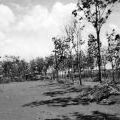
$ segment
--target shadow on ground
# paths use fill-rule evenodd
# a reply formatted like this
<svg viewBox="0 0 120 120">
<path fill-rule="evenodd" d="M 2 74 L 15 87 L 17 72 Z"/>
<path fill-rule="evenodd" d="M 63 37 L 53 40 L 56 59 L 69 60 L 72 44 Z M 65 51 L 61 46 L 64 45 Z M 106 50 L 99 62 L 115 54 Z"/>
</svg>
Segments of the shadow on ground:
<svg viewBox="0 0 120 120">
<path fill-rule="evenodd" d="M 87 92 L 91 90 L 91 88 L 89 87 L 85 88 L 87 87 L 82 88 L 84 87 L 78 88 L 73 87 L 69 87 L 67 88 L 65 90 L 65 88 L 61 90 L 51 91 L 42 93 L 44 94 L 42 95 L 53 97 L 55 97 L 59 95 L 63 95 L 67 93 L 75 93 L 73 92 L 78 93 L 83 92 L 83 91 L 87 93 Z"/>
<path fill-rule="evenodd" d="M 87 115 L 81 114 L 77 112 L 71 114 L 72 116 L 71 117 L 67 116 L 61 116 L 60 118 L 48 119 L 44 119 L 47 120 L 120 120 L 120 118 L 115 115 L 104 113 L 97 111 L 93 111 L 91 115 Z"/>
<path fill-rule="evenodd" d="M 66 94 L 68 92 L 64 91 L 50 91 L 52 92 L 47 92 L 43 93 L 43 95 L 53 97 L 57 97 L 55 96 Z"/>
<path fill-rule="evenodd" d="M 49 100 L 36 101 L 26 104 L 25 104 L 21 107 L 36 107 L 42 105 L 55 106 L 66 107 L 70 105 L 77 105 L 81 104 L 84 105 L 88 105 L 90 103 L 89 100 L 85 99 L 81 99 L 78 97 L 73 98 L 71 97 L 65 97 L 63 98 L 59 97 L 61 98 L 56 98 Z"/>
</svg>

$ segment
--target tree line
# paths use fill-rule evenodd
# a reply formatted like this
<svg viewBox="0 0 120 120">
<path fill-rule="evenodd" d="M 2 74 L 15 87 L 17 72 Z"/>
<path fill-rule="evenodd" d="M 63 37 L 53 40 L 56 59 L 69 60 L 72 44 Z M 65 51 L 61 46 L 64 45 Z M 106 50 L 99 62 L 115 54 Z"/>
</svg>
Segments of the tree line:
<svg viewBox="0 0 120 120">
<path fill-rule="evenodd" d="M 0 81 L 1 83 L 12 82 L 19 82 L 33 80 L 34 80 L 38 79 L 34 77 L 37 75 L 41 75 L 45 76 L 47 72 L 47 69 L 51 66 L 53 65 L 53 57 L 52 55 L 50 56 L 45 58 L 39 57 L 36 58 L 28 62 L 23 59 L 19 58 L 21 57 L 11 56 L 5 56 L 3 60 L 1 61 L 0 74 L 1 74 L 0 77 Z"/>
<path fill-rule="evenodd" d="M 77 6 L 75 10 L 71 13 L 74 17 L 74 18 L 70 24 L 65 25 L 64 30 L 64 35 L 57 37 L 53 37 L 52 40 L 54 45 L 54 49 L 50 56 L 49 56 L 45 58 L 39 57 L 30 61 L 31 62 L 26 62 L 25 60 L 21 60 L 19 57 L 11 56 L 7 56 L 6 55 L 5 60 L 2 61 L 1 70 L 1 81 L 18 81 L 33 80 L 33 79 L 36 75 L 49 76 L 50 79 L 55 79 L 58 81 L 62 78 L 66 79 L 68 78 L 72 81 L 74 82 L 75 78 L 79 78 L 79 82 L 81 86 L 82 84 L 82 78 L 90 78 L 95 79 L 100 82 L 102 82 L 104 78 L 108 79 L 108 73 L 109 75 L 115 83 L 117 77 L 118 80 L 119 78 L 120 58 L 119 54 L 120 48 L 120 34 L 114 29 L 107 33 L 106 35 L 107 43 L 106 47 L 102 45 L 101 38 L 100 34 L 102 30 L 102 28 L 107 21 L 114 10 L 115 6 L 118 4 L 119 0 L 80 0 L 77 2 Z M 90 27 L 86 24 L 86 22 L 90 24 L 93 28 L 95 30 L 95 34 L 90 33 L 87 37 L 88 37 L 87 46 L 87 51 L 83 50 L 83 46 L 84 46 L 86 40 L 83 39 L 83 32 L 85 28 Z M 111 70 L 107 70 L 106 66 L 108 63 L 111 67 Z"/>
<path fill-rule="evenodd" d="M 73 24 L 67 25 L 65 27 L 65 31 L 66 35 L 64 37 L 58 38 L 53 38 L 54 42 L 55 50 L 54 49 L 55 54 L 55 58 L 56 68 L 55 66 L 56 72 L 56 77 L 58 77 L 58 69 L 60 69 L 58 65 L 59 63 L 60 65 L 62 60 L 63 64 L 66 59 L 66 55 L 68 60 L 69 59 L 71 58 L 71 70 L 74 71 L 74 62 L 73 64 L 72 56 L 76 56 L 74 57 L 77 61 L 77 68 L 79 79 L 80 84 L 82 85 L 81 75 L 83 67 L 85 63 L 86 62 L 89 67 L 87 68 L 94 69 L 96 65 L 98 68 L 98 80 L 101 84 L 102 80 L 102 71 L 103 71 L 102 67 L 104 66 L 104 73 L 106 70 L 105 66 L 108 62 L 111 64 L 112 68 L 112 77 L 114 82 L 115 80 L 115 74 L 116 70 L 118 73 L 119 69 L 119 46 L 120 36 L 118 32 L 117 34 L 115 29 L 114 29 L 109 33 L 105 34 L 108 41 L 107 49 L 104 48 L 100 40 L 100 34 L 103 26 L 107 21 L 112 13 L 115 7 L 119 2 L 119 0 L 79 0 L 77 3 L 77 8 L 71 13 L 73 14 L 75 18 L 72 23 Z M 90 23 L 93 27 L 95 31 L 95 35 L 91 34 L 88 35 L 88 47 L 86 61 L 83 58 L 82 52 L 83 54 L 83 52 L 81 48 L 84 43 L 84 41 L 82 37 L 82 32 L 84 29 L 84 27 L 89 27 L 83 23 L 86 23 L 84 22 Z"/>
</svg>

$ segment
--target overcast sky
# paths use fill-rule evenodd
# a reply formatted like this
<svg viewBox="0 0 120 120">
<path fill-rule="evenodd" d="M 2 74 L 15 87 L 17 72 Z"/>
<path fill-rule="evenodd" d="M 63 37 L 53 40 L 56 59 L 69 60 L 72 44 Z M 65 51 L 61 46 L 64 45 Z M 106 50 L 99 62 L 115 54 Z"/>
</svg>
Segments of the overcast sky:
<svg viewBox="0 0 120 120">
<path fill-rule="evenodd" d="M 64 25 L 64 24 L 68 23 L 72 16 L 71 13 L 75 8 L 76 4 L 75 0 L 0 0 L 0 52 L 0 56 L 9 55 L 21 56 L 21 57 L 26 59 L 29 60 L 38 56 L 46 56 L 50 54 L 53 48 L 52 40 L 51 39 L 52 37 L 60 34 Z M 104 39 L 104 35 L 106 31 L 106 29 L 110 28 L 110 29 L 114 27 L 119 31 L 120 25 L 120 7 L 118 6 L 117 6 L 114 13 L 111 16 L 107 23 L 103 28 L 103 32 L 101 34 L 103 43 L 106 44 L 105 40 Z M 85 29 L 84 36 L 86 32 L 90 32 L 90 27 L 89 29 Z"/>
</svg>

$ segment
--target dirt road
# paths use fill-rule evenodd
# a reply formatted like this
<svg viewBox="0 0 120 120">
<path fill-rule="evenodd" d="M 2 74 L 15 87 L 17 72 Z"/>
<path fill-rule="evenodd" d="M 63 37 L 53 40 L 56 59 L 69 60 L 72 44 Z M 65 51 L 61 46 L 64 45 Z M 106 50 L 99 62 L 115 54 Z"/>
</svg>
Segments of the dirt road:
<svg viewBox="0 0 120 120">
<path fill-rule="evenodd" d="M 119 115 L 120 117 L 120 104 L 115 104 L 110 106 L 106 106 L 98 105 L 94 103 L 87 104 L 85 101 L 80 101 L 75 97 L 80 93 L 77 91 L 73 91 L 67 92 L 67 88 L 68 86 L 59 85 L 54 83 L 55 84 L 51 84 L 48 82 L 39 81 L 35 82 L 12 83 L 4 85 L 0 85 L 0 120 L 72 120 L 70 119 L 77 120 L 94 120 L 98 119 L 99 120 L 100 116 L 105 118 L 105 120 L 120 120 Z"/>
</svg>

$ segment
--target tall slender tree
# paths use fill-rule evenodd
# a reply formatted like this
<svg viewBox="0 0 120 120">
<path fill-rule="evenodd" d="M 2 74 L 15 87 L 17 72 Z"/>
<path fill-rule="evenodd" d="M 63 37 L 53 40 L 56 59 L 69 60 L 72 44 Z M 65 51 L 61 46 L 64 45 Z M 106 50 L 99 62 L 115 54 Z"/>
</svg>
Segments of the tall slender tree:
<svg viewBox="0 0 120 120">
<path fill-rule="evenodd" d="M 91 78 L 92 76 L 92 70 L 94 69 L 95 63 L 97 56 L 98 52 L 97 45 L 97 41 L 95 37 L 93 36 L 95 35 L 89 34 L 88 37 L 88 53 L 87 51 L 88 55 L 88 59 L 87 63 L 88 61 L 88 66 L 91 70 Z"/>
<path fill-rule="evenodd" d="M 71 54 L 73 50 L 76 55 L 77 59 L 77 67 L 79 74 L 79 79 L 80 85 L 82 85 L 81 74 L 81 61 L 82 63 L 81 54 L 81 47 L 84 43 L 84 41 L 83 41 L 81 36 L 81 32 L 84 28 L 84 25 L 81 25 L 80 22 L 79 22 L 75 19 L 73 20 L 71 25 L 67 25 L 65 28 L 66 33 L 67 37 L 67 42 L 69 42 L 69 47 L 70 45 L 72 46 L 68 48 L 71 48 L 70 51 Z"/>
<path fill-rule="evenodd" d="M 116 3 L 120 1 L 118 0 L 79 0 L 77 4 L 77 9 L 72 12 L 75 15 L 73 16 L 77 16 L 79 11 L 84 13 L 84 15 L 88 22 L 92 23 L 92 24 L 95 29 L 97 38 L 98 50 L 98 59 L 99 75 L 99 81 L 102 82 L 101 75 L 101 56 L 100 41 L 100 35 L 101 29 L 104 24 L 105 22 L 106 24 L 106 22 L 113 10 L 113 8 L 115 4 Z"/>
<path fill-rule="evenodd" d="M 120 35 L 116 33 L 117 32 L 113 29 L 111 33 L 107 34 L 108 44 L 108 57 L 107 55 L 108 60 L 111 64 L 112 68 L 112 72 L 113 82 L 115 82 L 115 71 L 119 65 L 116 63 L 118 63 L 120 58 L 119 59 L 120 47 Z"/>
<path fill-rule="evenodd" d="M 54 43 L 54 48 L 53 52 L 55 53 L 55 57 L 54 64 L 55 62 L 54 66 L 56 75 L 56 79 L 59 80 L 58 77 L 58 71 L 60 68 L 60 63 L 64 62 L 64 60 L 66 57 L 66 50 L 68 46 L 64 41 L 62 38 L 59 38 L 56 37 L 52 38 L 52 39 Z"/>
<path fill-rule="evenodd" d="M 107 46 L 106 48 L 105 46 L 101 48 L 101 55 L 102 67 L 104 72 L 103 77 L 106 78 L 107 78 L 106 70 L 106 66 L 108 62 L 107 59 Z"/>
</svg>

